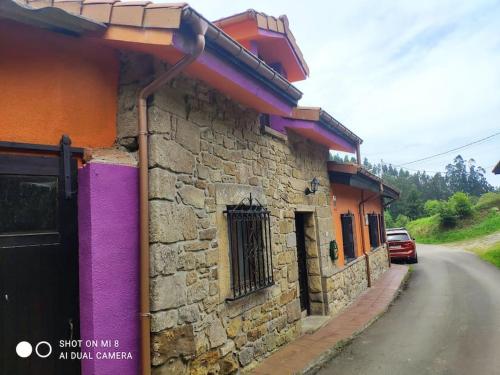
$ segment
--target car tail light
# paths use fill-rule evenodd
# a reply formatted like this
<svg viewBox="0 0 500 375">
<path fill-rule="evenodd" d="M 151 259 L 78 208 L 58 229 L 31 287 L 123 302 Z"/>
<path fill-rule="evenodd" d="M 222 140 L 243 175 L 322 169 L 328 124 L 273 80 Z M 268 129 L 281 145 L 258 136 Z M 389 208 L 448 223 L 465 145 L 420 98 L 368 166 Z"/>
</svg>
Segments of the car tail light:
<svg viewBox="0 0 500 375">
<path fill-rule="evenodd" d="M 414 245 L 412 241 L 406 241 L 401 243 L 402 248 L 406 250 L 412 250 L 414 249 Z"/>
</svg>

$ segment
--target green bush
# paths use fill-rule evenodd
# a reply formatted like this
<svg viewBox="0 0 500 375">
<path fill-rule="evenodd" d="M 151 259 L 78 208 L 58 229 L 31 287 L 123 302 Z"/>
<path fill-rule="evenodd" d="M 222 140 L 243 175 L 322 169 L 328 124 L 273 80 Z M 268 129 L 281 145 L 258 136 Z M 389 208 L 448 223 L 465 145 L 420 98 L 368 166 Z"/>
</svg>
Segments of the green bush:
<svg viewBox="0 0 500 375">
<path fill-rule="evenodd" d="M 406 227 L 407 225 L 410 221 L 409 217 L 401 214 L 399 215 L 398 215 L 394 223 L 395 227 Z"/>
<path fill-rule="evenodd" d="M 462 192 L 457 192 L 449 198 L 449 202 L 453 207 L 454 211 L 459 218 L 465 218 L 471 216 L 472 212 L 472 204 L 470 200 L 468 195 Z"/>
<path fill-rule="evenodd" d="M 385 227 L 387 228 L 391 228 L 395 227 L 395 223 L 393 218 L 390 212 L 389 211 L 385 211 L 384 213 Z"/>
<path fill-rule="evenodd" d="M 456 226 L 458 218 L 457 212 L 455 210 L 455 206 L 449 201 L 445 202 L 444 202 L 440 205 L 438 214 L 439 218 L 440 225 L 445 228 L 450 228 Z"/>
<path fill-rule="evenodd" d="M 439 213 L 440 205 L 441 207 L 442 202 L 438 200 L 428 200 L 424 205 L 424 212 L 425 212 L 427 216 L 431 216 L 435 215 Z"/>
<path fill-rule="evenodd" d="M 496 208 L 500 209 L 500 192 L 489 192 L 482 195 L 481 195 L 477 203 L 474 208 L 480 210 L 480 209 L 484 209 L 496 207 Z"/>
</svg>

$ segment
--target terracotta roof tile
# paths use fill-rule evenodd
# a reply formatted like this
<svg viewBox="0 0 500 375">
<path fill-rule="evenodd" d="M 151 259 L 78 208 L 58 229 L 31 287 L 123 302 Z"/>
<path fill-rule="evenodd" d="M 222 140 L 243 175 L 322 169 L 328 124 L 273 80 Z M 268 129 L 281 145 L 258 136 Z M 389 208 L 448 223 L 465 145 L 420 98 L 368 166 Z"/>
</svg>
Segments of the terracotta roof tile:
<svg viewBox="0 0 500 375">
<path fill-rule="evenodd" d="M 278 32 L 277 21 L 274 17 L 269 16 L 268 15 L 267 20 L 268 29 L 272 31 Z"/>
<path fill-rule="evenodd" d="M 278 32 L 285 35 L 290 43 L 306 74 L 309 75 L 309 68 L 299 47 L 298 46 L 295 38 L 289 27 L 289 22 L 286 15 L 282 15 L 277 18 L 275 17 L 266 15 L 265 13 L 259 12 L 253 9 L 246 10 L 247 11 L 217 20 L 212 23 L 220 27 L 241 21 L 241 20 L 246 18 L 255 19 L 259 28 L 276 32 Z"/>
<path fill-rule="evenodd" d="M 78 0 L 54 0 L 54 2 L 53 6 L 74 14 L 81 14 L 82 1 Z"/>
<path fill-rule="evenodd" d="M 172 4 L 161 4 L 151 3 L 145 8 L 145 12 L 143 22 L 143 26 L 147 27 L 162 28 L 160 27 L 173 28 L 179 28 L 180 26 L 181 14 L 183 6 L 172 6 Z"/>
<path fill-rule="evenodd" d="M 52 1 L 50 0 L 32 0 L 27 2 L 28 5 L 34 8 L 42 8 L 50 6 L 52 6 Z"/>
<path fill-rule="evenodd" d="M 187 3 L 154 3 L 144 0 L 137 1 L 103 0 L 16 0 L 34 8 L 54 7 L 62 9 L 70 13 L 83 16 L 102 23 L 120 25 L 139 27 L 168 28 L 179 28 L 182 9 L 186 7 Z"/>
<path fill-rule="evenodd" d="M 111 16 L 110 23 L 116 25 L 143 27 L 143 22 L 145 6 L 147 6 L 151 2 L 141 1 L 131 1 L 129 2 L 117 2 L 113 4 L 113 10 Z"/>
</svg>

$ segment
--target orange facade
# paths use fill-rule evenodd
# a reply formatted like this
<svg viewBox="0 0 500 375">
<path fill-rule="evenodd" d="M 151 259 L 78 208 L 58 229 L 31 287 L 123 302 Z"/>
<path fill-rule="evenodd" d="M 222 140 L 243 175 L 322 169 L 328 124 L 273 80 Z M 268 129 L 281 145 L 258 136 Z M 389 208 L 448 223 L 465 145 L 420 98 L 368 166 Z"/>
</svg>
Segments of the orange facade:
<svg viewBox="0 0 500 375">
<path fill-rule="evenodd" d="M 0 26 L 0 82 L 2 93 L 0 97 L 0 141 L 5 141 L 57 145 L 63 133 L 69 135 L 74 147 L 111 147 L 116 139 L 116 117 L 119 68 L 118 56 L 113 49 L 98 45 L 84 38 L 55 33 L 3 20 Z"/>
<path fill-rule="evenodd" d="M 380 194 L 346 185 L 343 184 L 331 183 L 331 208 L 339 256 L 337 263 L 339 267 L 345 265 L 345 261 L 343 249 L 343 244 L 341 218 L 342 214 L 352 213 L 354 215 L 353 220 L 353 226 L 355 249 L 356 258 L 363 255 L 363 249 L 367 252 L 371 250 L 369 236 L 369 230 L 366 221 L 366 214 L 373 213 L 380 214 L 383 212 Z M 361 215 L 360 212 L 360 203 L 366 200 L 361 206 Z"/>
</svg>

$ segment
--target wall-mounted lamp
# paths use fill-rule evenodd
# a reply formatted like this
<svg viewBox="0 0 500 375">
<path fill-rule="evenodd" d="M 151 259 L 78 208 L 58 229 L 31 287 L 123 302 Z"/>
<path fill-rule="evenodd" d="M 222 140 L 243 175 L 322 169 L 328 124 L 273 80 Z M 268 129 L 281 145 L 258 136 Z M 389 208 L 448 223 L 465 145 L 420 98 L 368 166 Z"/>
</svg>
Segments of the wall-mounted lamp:
<svg viewBox="0 0 500 375">
<path fill-rule="evenodd" d="M 319 185 L 319 179 L 316 177 L 314 177 L 311 182 L 311 184 L 310 189 L 308 186 L 305 190 L 305 195 L 314 194 L 317 192 Z"/>
</svg>

